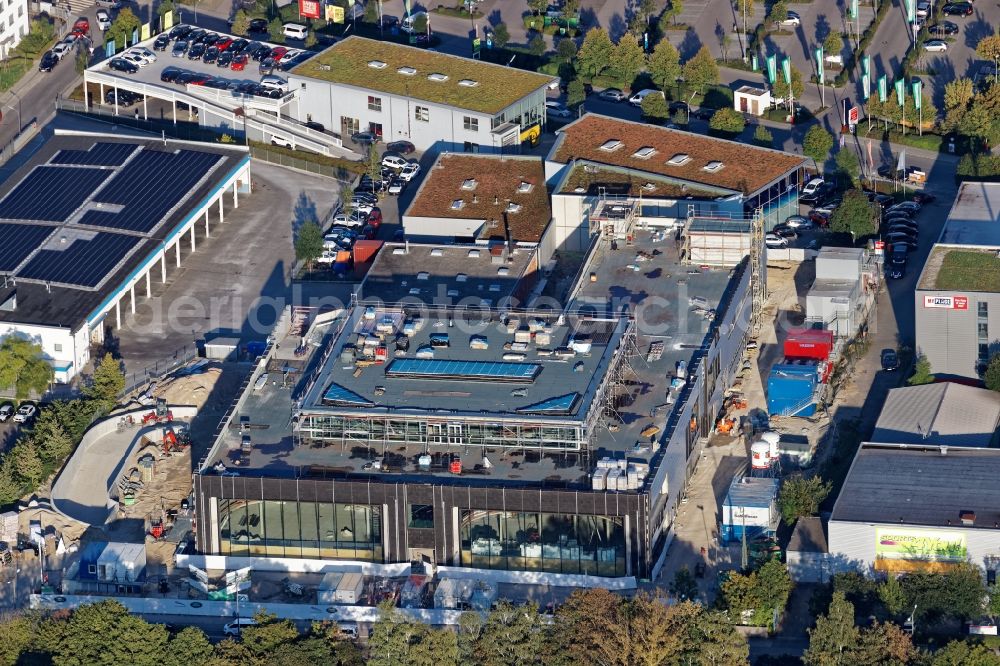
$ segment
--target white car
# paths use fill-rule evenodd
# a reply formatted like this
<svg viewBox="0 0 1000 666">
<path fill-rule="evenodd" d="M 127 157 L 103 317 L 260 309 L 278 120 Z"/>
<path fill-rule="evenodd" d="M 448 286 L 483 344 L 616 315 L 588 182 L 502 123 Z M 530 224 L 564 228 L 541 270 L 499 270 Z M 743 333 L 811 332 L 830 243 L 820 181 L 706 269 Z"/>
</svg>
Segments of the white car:
<svg viewBox="0 0 1000 666">
<path fill-rule="evenodd" d="M 405 187 L 405 181 L 399 178 L 394 178 L 391 182 L 388 188 L 388 193 L 391 195 L 399 195 Z"/>
<path fill-rule="evenodd" d="M 931 10 L 931 3 L 925 0 L 917 3 L 916 8 L 916 16 L 920 18 L 926 18 L 929 14 Z"/>
<path fill-rule="evenodd" d="M 273 135 L 271 138 L 272 145 L 293 149 L 294 145 L 291 139 L 277 135 Z"/>
<path fill-rule="evenodd" d="M 0 422 L 5 422 L 12 416 L 13 412 L 13 407 L 10 403 L 0 406 Z"/>
<path fill-rule="evenodd" d="M 375 206 L 369 202 L 357 200 L 352 200 L 351 206 L 353 211 L 357 212 L 362 213 L 366 216 L 369 215 Z"/>
<path fill-rule="evenodd" d="M 410 182 L 417 176 L 420 171 L 420 165 L 416 162 L 410 162 L 405 166 L 404 166 L 400 172 L 399 177 L 406 182 Z"/>
<path fill-rule="evenodd" d="M 251 627 L 257 625 L 256 621 L 251 618 L 243 617 L 226 624 L 223 628 L 224 635 L 239 636 L 242 628 Z M 237 476 L 235 473 L 231 476 Z M 227 474 L 223 474 L 225 477 Z"/>
<path fill-rule="evenodd" d="M 924 50 L 928 52 L 947 52 L 948 48 L 947 42 L 940 40 L 930 40 L 924 43 Z"/>
<path fill-rule="evenodd" d="M 643 89 L 632 95 L 629 99 L 629 103 L 634 106 L 641 107 L 643 101 L 649 94 L 656 94 L 663 95 L 663 92 L 655 89 Z"/>
<path fill-rule="evenodd" d="M 769 232 L 765 237 L 765 247 L 779 249 L 777 248 L 786 248 L 788 244 L 787 240 Z"/>
<path fill-rule="evenodd" d="M 52 53 L 61 59 L 68 53 L 70 52 L 73 47 L 73 42 L 67 41 L 61 41 L 52 48 Z"/>
<path fill-rule="evenodd" d="M 150 50 L 143 47 L 134 47 L 127 50 L 125 54 L 133 54 L 145 60 L 147 64 L 151 64 L 157 60 L 157 56 Z"/>
<path fill-rule="evenodd" d="M 25 423 L 33 417 L 37 411 L 36 406 L 29 403 L 20 405 L 13 419 L 15 423 Z"/>
<path fill-rule="evenodd" d="M 388 155 L 383 157 L 382 162 L 382 166 L 394 169 L 401 169 L 407 165 L 408 161 L 403 157 L 396 155 Z"/>
<path fill-rule="evenodd" d="M 98 9 L 96 13 L 96 18 L 98 26 L 100 30 L 105 31 L 111 27 L 112 23 L 111 18 L 107 11 L 102 9 Z"/>
<path fill-rule="evenodd" d="M 810 195 L 815 194 L 818 189 L 825 183 L 824 179 L 816 177 L 811 179 L 807 183 L 803 188 L 800 194 L 803 195 Z"/>
<path fill-rule="evenodd" d="M 546 115 L 558 118 L 569 118 L 573 115 L 570 111 L 557 102 L 551 101 L 546 101 Z"/>
<path fill-rule="evenodd" d="M 133 64 L 140 68 L 145 67 L 149 64 L 144 58 L 137 54 L 127 52 L 120 55 L 119 57 L 124 60 Z"/>
<path fill-rule="evenodd" d="M 788 11 L 787 16 L 785 20 L 780 22 L 779 25 L 786 27 L 796 27 L 800 26 L 801 22 L 801 18 L 796 12 L 792 11 Z"/>
</svg>

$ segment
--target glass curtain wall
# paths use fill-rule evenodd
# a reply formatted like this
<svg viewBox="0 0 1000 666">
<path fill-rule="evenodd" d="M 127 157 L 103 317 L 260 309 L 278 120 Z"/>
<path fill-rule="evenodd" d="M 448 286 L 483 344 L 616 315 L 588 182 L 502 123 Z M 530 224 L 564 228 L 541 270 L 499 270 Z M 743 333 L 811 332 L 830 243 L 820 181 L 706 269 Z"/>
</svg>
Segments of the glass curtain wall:
<svg viewBox="0 0 1000 666">
<path fill-rule="evenodd" d="M 626 576 L 626 558 L 624 518 L 600 516 L 542 513 L 509 512 L 485 510 L 463 510 L 461 522 L 461 565 L 482 568 L 538 571 L 605 576 Z"/>
<path fill-rule="evenodd" d="M 222 554 L 234 556 L 256 556 L 361 560 L 383 562 L 381 511 L 377 506 L 307 502 L 271 501 L 219 500 L 220 541 Z"/>
</svg>

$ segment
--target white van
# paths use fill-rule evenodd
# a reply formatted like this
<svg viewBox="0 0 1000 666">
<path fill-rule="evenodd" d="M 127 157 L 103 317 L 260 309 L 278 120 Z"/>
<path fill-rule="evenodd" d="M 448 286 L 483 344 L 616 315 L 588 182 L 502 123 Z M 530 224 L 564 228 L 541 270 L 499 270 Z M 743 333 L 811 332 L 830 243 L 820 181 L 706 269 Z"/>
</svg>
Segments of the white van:
<svg viewBox="0 0 1000 666">
<path fill-rule="evenodd" d="M 402 32 L 410 33 L 414 33 L 414 26 L 418 17 L 422 16 L 429 20 L 428 12 L 421 11 L 413 13 L 402 21 L 401 28 Z"/>
<path fill-rule="evenodd" d="M 288 91 L 288 83 L 286 79 L 275 75 L 266 75 L 261 77 L 259 84 L 262 88 L 269 90 L 279 90 L 282 94 L 286 94 Z"/>
<path fill-rule="evenodd" d="M 308 27 L 300 24 L 289 23 L 283 25 L 283 33 L 285 37 L 298 40 L 306 40 L 309 31 Z"/>
<path fill-rule="evenodd" d="M 247 627 L 256 626 L 256 621 L 252 618 L 246 617 L 242 617 L 234 620 L 223 627 L 223 632 L 225 635 L 236 636 L 240 635 L 242 629 Z"/>
<path fill-rule="evenodd" d="M 629 102 L 634 106 L 641 106 L 643 101 L 648 95 L 653 94 L 663 95 L 663 91 L 652 89 L 644 89 L 637 92 L 629 98 Z"/>
</svg>

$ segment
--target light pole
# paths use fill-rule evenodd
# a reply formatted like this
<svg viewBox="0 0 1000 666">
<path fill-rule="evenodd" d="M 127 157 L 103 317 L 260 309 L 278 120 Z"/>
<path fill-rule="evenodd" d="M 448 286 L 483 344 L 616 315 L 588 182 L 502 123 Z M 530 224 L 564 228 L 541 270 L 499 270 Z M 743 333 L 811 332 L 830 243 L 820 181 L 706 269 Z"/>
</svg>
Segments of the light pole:
<svg viewBox="0 0 1000 666">
<path fill-rule="evenodd" d="M 17 99 L 17 106 L 16 108 L 18 116 L 18 135 L 23 128 L 21 113 L 21 98 L 14 90 L 10 90 L 11 94 Z"/>
</svg>

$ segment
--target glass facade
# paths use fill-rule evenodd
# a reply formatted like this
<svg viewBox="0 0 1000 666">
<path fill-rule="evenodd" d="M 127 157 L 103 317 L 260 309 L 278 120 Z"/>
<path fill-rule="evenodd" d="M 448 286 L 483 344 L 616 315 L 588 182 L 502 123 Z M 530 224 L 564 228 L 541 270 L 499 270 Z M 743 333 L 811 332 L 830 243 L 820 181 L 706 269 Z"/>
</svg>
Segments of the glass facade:
<svg viewBox="0 0 1000 666">
<path fill-rule="evenodd" d="M 599 516 L 541 513 L 510 512 L 487 510 L 462 510 L 461 515 L 461 566 L 496 569 L 540 571 L 570 574 L 583 574 L 603 576 L 627 576 L 624 518 Z"/>
<path fill-rule="evenodd" d="M 744 203 L 746 216 L 751 217 L 759 206 L 763 210 L 765 227 L 766 231 L 771 231 L 775 225 L 783 222 L 790 215 L 798 214 L 799 210 L 798 193 L 798 173 L 794 172 Z"/>
<path fill-rule="evenodd" d="M 222 554 L 234 556 L 266 556 L 275 557 L 348 559 L 379 562 L 383 561 L 381 508 L 375 506 L 309 502 L 226 500 L 219 499 L 220 548 Z"/>
</svg>

